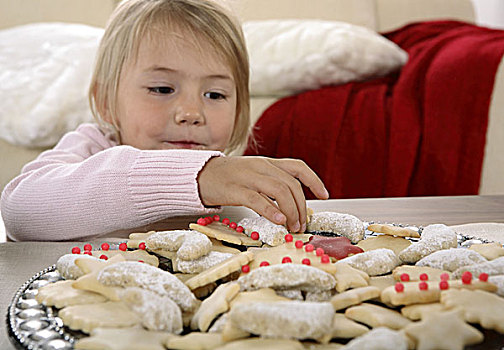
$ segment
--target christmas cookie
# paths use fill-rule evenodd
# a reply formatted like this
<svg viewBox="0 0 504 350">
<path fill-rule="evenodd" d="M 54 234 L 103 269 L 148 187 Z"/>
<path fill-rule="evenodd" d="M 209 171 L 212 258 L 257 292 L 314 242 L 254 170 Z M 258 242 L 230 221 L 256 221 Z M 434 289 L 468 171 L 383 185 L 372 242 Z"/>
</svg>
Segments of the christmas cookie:
<svg viewBox="0 0 504 350">
<path fill-rule="evenodd" d="M 486 273 L 490 276 L 499 275 L 504 275 L 504 257 L 499 257 L 499 258 L 489 261 L 478 264 L 474 264 L 469 266 L 464 266 L 457 269 L 452 274 L 453 278 L 460 278 L 464 272 L 468 271 L 474 276 L 478 276 L 482 273 Z"/>
<path fill-rule="evenodd" d="M 405 281 L 403 282 L 412 281 L 421 281 L 420 276 L 426 276 L 428 280 L 441 280 L 441 275 L 446 279 L 451 279 L 451 272 L 444 270 L 436 268 L 425 266 L 420 266 L 402 265 L 397 267 L 392 271 L 392 275 L 396 281 Z"/>
<path fill-rule="evenodd" d="M 426 266 L 452 272 L 460 267 L 465 266 L 483 263 L 488 261 L 477 252 L 468 249 L 458 248 L 451 248 L 437 251 L 419 260 L 415 265 L 418 266 Z"/>
<path fill-rule="evenodd" d="M 381 290 L 376 287 L 368 286 L 350 290 L 337 294 L 332 297 L 330 301 L 336 311 L 346 308 L 353 305 L 359 304 L 365 301 L 376 298 L 380 296 Z"/>
<path fill-rule="evenodd" d="M 54 306 L 57 308 L 61 308 L 72 305 L 100 303 L 106 301 L 105 297 L 99 294 L 93 292 L 77 289 L 72 286 L 73 282 L 72 280 L 67 280 L 65 281 L 59 281 L 52 283 L 40 288 L 36 296 L 36 300 L 40 303 L 47 306 Z"/>
<path fill-rule="evenodd" d="M 367 251 L 384 248 L 391 249 L 396 255 L 406 248 L 411 245 L 411 242 L 405 238 L 386 235 L 381 235 L 374 237 L 369 237 L 357 243 L 357 246 L 361 248 L 362 250 Z"/>
<path fill-rule="evenodd" d="M 199 258 L 192 260 L 183 260 L 176 257 L 172 262 L 174 271 L 179 272 L 190 274 L 196 274 L 204 271 L 232 257 L 234 255 L 230 253 L 225 253 L 214 251 L 210 251 L 209 253 Z"/>
<path fill-rule="evenodd" d="M 447 309 L 440 303 L 429 303 L 427 304 L 415 304 L 407 306 L 401 308 L 401 314 L 409 319 L 413 321 L 421 320 L 426 316 L 432 313 L 444 311 Z"/>
<path fill-rule="evenodd" d="M 289 233 L 287 229 L 282 225 L 278 225 L 273 223 L 264 217 L 260 216 L 255 218 L 245 218 L 239 221 L 238 225 L 242 226 L 246 230 L 244 231 L 249 237 L 254 232 L 258 233 L 259 240 L 271 246 L 276 246 L 284 243 L 284 239 L 285 235 Z"/>
<path fill-rule="evenodd" d="M 371 224 L 366 228 L 369 230 L 378 233 L 382 233 L 386 235 L 401 237 L 407 237 L 420 238 L 420 235 L 417 230 L 414 230 L 410 228 L 390 225 L 384 224 Z"/>
<path fill-rule="evenodd" d="M 402 332 L 392 330 L 385 327 L 379 327 L 370 331 L 365 334 L 350 341 L 344 348 L 346 350 L 359 350 L 363 349 L 370 350 L 381 350 L 385 349 L 404 350 L 408 350 L 408 341 Z"/>
<path fill-rule="evenodd" d="M 360 305 L 349 307 L 345 312 L 345 316 L 351 319 L 369 326 L 373 328 L 380 327 L 382 326 L 397 330 L 401 329 L 411 323 L 411 321 L 403 316 L 398 312 L 391 309 L 368 303 L 363 303 Z"/>
<path fill-rule="evenodd" d="M 200 258 L 209 253 L 212 247 L 212 243 L 207 236 L 199 232 L 192 230 L 176 230 L 172 231 L 162 231 L 153 233 L 146 238 L 146 248 L 153 251 L 160 250 L 167 250 L 171 252 L 176 252 L 177 259 L 184 260 L 192 260 Z"/>
<path fill-rule="evenodd" d="M 498 243 L 494 242 L 495 243 L 478 244 L 474 244 L 469 247 L 470 250 L 474 250 L 480 254 L 488 260 L 493 260 L 497 258 L 502 257 L 504 256 L 504 249 L 502 245 Z"/>
<path fill-rule="evenodd" d="M 225 242 L 237 245 L 257 246 L 261 246 L 262 242 L 260 240 L 256 240 L 244 234 L 242 230 L 237 230 L 238 227 L 236 223 L 233 225 L 234 229 L 228 225 L 224 223 L 219 221 L 205 222 L 198 223 L 192 223 L 188 226 L 193 230 L 199 231 L 209 237 Z"/>
<path fill-rule="evenodd" d="M 370 276 L 382 275 L 391 272 L 396 266 L 400 265 L 400 261 L 392 250 L 383 248 L 362 253 L 340 260 L 335 264 L 345 263 L 368 274 Z"/>
<path fill-rule="evenodd" d="M 336 270 L 334 274 L 336 281 L 336 286 L 335 288 L 338 293 L 340 293 L 348 289 L 368 286 L 370 278 L 367 273 L 360 270 L 356 269 L 345 263 L 339 263 L 334 265 Z"/>
<path fill-rule="evenodd" d="M 334 212 L 319 212 L 311 215 L 310 220 L 307 226 L 307 231 L 312 232 L 322 232 L 338 234 L 348 238 L 352 243 L 356 243 L 364 238 L 365 230 L 363 222 L 353 215 Z"/>
<path fill-rule="evenodd" d="M 348 238 L 344 237 L 331 237 L 314 235 L 310 238 L 309 243 L 314 246 L 315 249 L 319 248 L 323 249 L 325 254 L 329 255 L 329 256 L 338 260 L 348 257 L 349 255 L 353 255 L 364 252 L 362 248 L 352 244 Z"/>
<path fill-rule="evenodd" d="M 333 321 L 332 334 L 332 338 L 352 338 L 360 336 L 368 332 L 369 330 L 367 327 L 354 321 L 349 319 L 345 315 L 337 312 L 334 316 Z"/>
<path fill-rule="evenodd" d="M 88 255 L 80 254 L 65 254 L 58 259 L 56 264 L 56 268 L 64 279 L 69 280 L 74 280 L 84 275 L 86 273 L 80 269 L 75 263 L 75 259 L 87 259 L 99 261 L 99 259 Z"/>
<path fill-rule="evenodd" d="M 137 350 L 142 349 L 147 350 L 163 350 L 165 349 L 164 345 L 172 335 L 165 332 L 159 332 L 149 331 L 137 326 L 138 327 L 122 328 L 96 328 L 91 331 L 90 336 L 78 340 L 75 344 L 75 349 L 97 349 L 120 350 Z"/>
</svg>

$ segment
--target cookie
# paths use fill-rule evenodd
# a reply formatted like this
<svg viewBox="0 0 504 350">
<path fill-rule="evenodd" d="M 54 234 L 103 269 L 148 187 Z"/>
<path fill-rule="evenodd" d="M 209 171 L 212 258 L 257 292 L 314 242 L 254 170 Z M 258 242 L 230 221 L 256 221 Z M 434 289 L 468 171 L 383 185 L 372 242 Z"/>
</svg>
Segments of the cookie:
<svg viewBox="0 0 504 350">
<path fill-rule="evenodd" d="M 238 225 L 242 226 L 244 229 L 246 234 L 250 237 L 252 232 L 257 232 L 259 236 L 259 240 L 271 246 L 276 246 L 285 243 L 284 236 L 290 232 L 282 225 L 278 225 L 261 216 L 253 218 L 245 218 L 239 221 Z"/>
<path fill-rule="evenodd" d="M 369 278 L 369 286 L 373 286 L 379 288 L 381 291 L 390 286 L 392 286 L 396 284 L 396 280 L 394 278 L 391 274 L 387 274 L 387 275 L 378 276 L 374 276 Z"/>
<path fill-rule="evenodd" d="M 348 238 L 344 237 L 330 237 L 314 235 L 309 241 L 310 244 L 314 246 L 314 248 L 322 248 L 327 255 L 338 260 L 348 257 L 349 255 L 353 255 L 364 252 L 362 248 L 352 244 Z"/>
<path fill-rule="evenodd" d="M 429 314 L 444 311 L 447 309 L 440 303 L 429 303 L 427 304 L 415 304 L 407 306 L 401 308 L 401 314 L 411 320 L 414 321 L 420 320 L 424 318 Z"/>
<path fill-rule="evenodd" d="M 475 251 L 480 254 L 488 260 L 493 260 L 497 258 L 502 257 L 504 256 L 504 249 L 502 245 L 498 243 L 494 242 L 494 243 L 479 244 L 475 244 L 471 245 L 468 249 Z"/>
<path fill-rule="evenodd" d="M 370 330 L 365 326 L 347 318 L 344 314 L 337 313 L 334 314 L 332 331 L 332 338 L 342 338 L 344 339 L 357 337 L 366 333 Z"/>
<path fill-rule="evenodd" d="M 215 333 L 208 333 L 192 332 L 182 336 L 175 336 L 167 338 L 165 344 L 168 349 L 189 350 L 206 350 L 215 349 L 220 346 L 225 344 L 222 338 L 221 334 Z"/>
<path fill-rule="evenodd" d="M 75 264 L 75 260 L 80 258 L 81 259 L 100 260 L 96 258 L 88 255 L 82 254 L 65 254 L 58 259 L 56 264 L 56 268 L 63 278 L 67 280 L 74 280 L 84 275 L 85 273 Z"/>
<path fill-rule="evenodd" d="M 410 228 L 390 225 L 384 224 L 371 224 L 366 228 L 369 230 L 378 233 L 382 233 L 390 236 L 405 237 L 420 238 L 420 235 L 417 230 L 414 230 Z"/>
<path fill-rule="evenodd" d="M 334 265 L 336 270 L 334 274 L 336 281 L 336 286 L 335 288 L 338 293 L 340 293 L 348 289 L 362 287 L 366 287 L 369 283 L 369 278 L 368 274 L 360 270 L 356 269 L 345 263 L 339 263 Z"/>
<path fill-rule="evenodd" d="M 345 316 L 353 320 L 367 325 L 373 328 L 384 326 L 396 330 L 401 329 L 412 322 L 398 312 L 391 309 L 368 303 L 363 303 L 360 305 L 349 307 L 345 312 Z"/>
<path fill-rule="evenodd" d="M 457 235 L 455 231 L 449 227 L 443 224 L 433 224 L 425 227 L 422 232 L 420 240 L 418 242 L 414 243 L 400 252 L 399 257 L 404 263 L 414 263 L 426 256 L 436 251 L 444 249 L 455 248 L 457 247 Z"/>
<path fill-rule="evenodd" d="M 490 276 L 488 280 L 490 283 L 494 284 L 497 288 L 496 294 L 497 294 L 502 297 L 504 297 L 504 275 L 499 275 L 497 276 Z"/>
<path fill-rule="evenodd" d="M 363 349 L 370 350 L 381 350 L 385 349 L 404 350 L 408 350 L 408 341 L 402 332 L 395 331 L 385 327 L 378 327 L 363 335 L 352 340 L 343 348 L 346 350 L 359 350 Z"/>
<path fill-rule="evenodd" d="M 263 288 L 253 291 L 246 291 L 238 293 L 236 297 L 230 301 L 231 308 L 232 307 L 237 304 L 242 303 L 265 302 L 288 301 L 288 298 L 283 297 L 278 295 L 273 289 L 269 288 Z"/>
<path fill-rule="evenodd" d="M 500 333 L 504 333 L 504 299 L 490 292 L 479 290 L 455 289 L 450 289 L 441 293 L 440 302 L 447 308 L 458 308 L 462 309 L 465 321 L 472 323 L 477 323 L 486 329 L 492 329 Z"/>
<path fill-rule="evenodd" d="M 340 260 L 335 264 L 345 263 L 368 274 L 370 276 L 382 275 L 391 272 L 396 266 L 400 265 L 400 261 L 393 251 L 389 249 L 382 248 L 362 253 Z"/>
<path fill-rule="evenodd" d="M 160 266 L 159 265 L 159 259 L 155 256 L 142 249 L 137 249 L 133 250 L 126 251 L 118 250 L 105 250 L 91 251 L 92 256 L 98 258 L 105 256 L 108 258 L 110 258 L 115 255 L 119 255 L 123 256 L 126 261 L 140 261 L 156 267 Z"/>
<path fill-rule="evenodd" d="M 204 271 L 232 257 L 234 255 L 230 253 L 225 253 L 214 251 L 210 251 L 209 253 L 199 258 L 192 260 L 183 260 L 178 258 L 178 257 L 172 260 L 173 271 L 180 272 L 190 274 L 196 274 Z"/>
<path fill-rule="evenodd" d="M 73 282 L 72 280 L 67 280 L 65 281 L 58 281 L 47 285 L 39 289 L 35 298 L 40 303 L 47 306 L 54 306 L 57 308 L 61 308 L 72 305 L 85 304 L 101 303 L 106 301 L 106 298 L 102 295 L 93 292 L 77 289 L 72 286 Z"/>
<path fill-rule="evenodd" d="M 380 296 L 381 291 L 379 288 L 368 286 L 350 290 L 337 294 L 332 297 L 330 301 L 336 311 L 346 308 L 353 305 L 359 304 L 365 301 L 376 298 Z"/>
<path fill-rule="evenodd" d="M 272 338 L 301 339 L 313 339 L 322 342 L 328 342 L 331 337 L 334 312 L 331 303 L 319 303 L 295 301 L 289 301 L 287 302 L 265 302 L 241 303 L 233 306 L 230 311 L 229 317 L 231 322 L 244 331 L 263 337 Z"/>
<path fill-rule="evenodd" d="M 369 237 L 361 241 L 356 245 L 365 251 L 367 251 L 384 248 L 391 249 L 396 255 L 406 248 L 411 245 L 411 241 L 401 237 L 397 237 L 386 235 L 381 235 L 374 237 Z"/>
<path fill-rule="evenodd" d="M 489 261 L 478 264 L 467 266 L 461 267 L 455 270 L 452 274 L 453 278 L 460 278 L 465 271 L 471 272 L 473 276 L 478 276 L 482 273 L 486 273 L 490 276 L 499 275 L 504 275 L 504 257 L 499 257 L 499 258 Z"/>
<path fill-rule="evenodd" d="M 432 267 L 422 266 L 401 265 L 395 268 L 392 272 L 393 278 L 397 281 L 401 281 L 401 276 L 407 275 L 407 281 L 420 281 L 420 275 L 425 274 L 431 282 L 433 280 L 437 281 L 441 280 L 441 275 L 446 274 L 451 280 L 451 272 Z"/>
<path fill-rule="evenodd" d="M 417 349 L 458 349 L 463 350 L 466 345 L 473 345 L 483 341 L 483 334 L 475 328 L 466 323 L 463 319 L 462 312 L 459 308 L 454 310 L 432 313 L 425 316 L 422 321 L 411 324 L 404 328 L 404 332 L 416 342 Z"/>
<path fill-rule="evenodd" d="M 237 281 L 242 291 L 253 290 L 264 288 L 269 288 L 282 290 L 291 289 L 297 289 L 308 292 L 318 292 L 332 289 L 336 286 L 336 281 L 334 277 L 326 272 L 311 266 L 300 264 L 287 263 L 261 267 L 241 276 Z"/>
<path fill-rule="evenodd" d="M 352 243 L 356 243 L 363 239 L 365 234 L 364 223 L 358 218 L 352 215 L 334 212 L 320 212 L 311 214 L 310 221 L 307 225 L 307 231 L 312 232 L 325 232 L 338 234 L 348 238 Z"/>
<path fill-rule="evenodd" d="M 415 265 L 418 266 L 426 266 L 452 272 L 460 267 L 488 262 L 485 258 L 475 251 L 461 248 L 451 248 L 434 252 L 431 254 L 419 260 Z"/>
<path fill-rule="evenodd" d="M 202 225 L 194 223 L 192 223 L 188 226 L 193 230 L 195 230 L 204 234 L 211 238 L 213 238 L 225 242 L 237 245 L 257 246 L 261 246 L 262 242 L 258 240 L 255 240 L 243 233 L 239 232 L 220 222 L 215 221 L 209 224 Z"/>
<path fill-rule="evenodd" d="M 255 338 L 246 339 L 230 342 L 218 348 L 221 350 L 261 350 L 265 349 L 286 350 L 305 350 L 304 346 L 299 341 L 287 339 L 277 339 Z"/>
<path fill-rule="evenodd" d="M 185 260 L 192 260 L 200 258 L 209 253 L 212 247 L 212 243 L 207 236 L 197 231 L 191 230 L 175 230 L 171 231 L 162 231 L 153 233 L 146 238 L 146 248 L 150 250 L 158 250 L 160 249 L 175 252 L 178 259 Z"/>
<path fill-rule="evenodd" d="M 148 331 L 140 327 L 133 327 L 129 328 L 96 328 L 92 330 L 90 336 L 79 339 L 74 345 L 75 349 L 97 349 L 120 350 L 137 350 L 141 349 L 158 350 L 163 350 L 166 348 L 162 345 L 173 335 L 165 332 L 158 332 Z"/>
</svg>

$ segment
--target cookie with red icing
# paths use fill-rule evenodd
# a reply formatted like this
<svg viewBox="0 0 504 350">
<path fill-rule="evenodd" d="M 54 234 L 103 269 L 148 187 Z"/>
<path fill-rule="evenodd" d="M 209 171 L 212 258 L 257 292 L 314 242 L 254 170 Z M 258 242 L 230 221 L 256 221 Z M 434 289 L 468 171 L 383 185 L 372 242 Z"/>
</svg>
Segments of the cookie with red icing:
<svg viewBox="0 0 504 350">
<path fill-rule="evenodd" d="M 322 248 L 325 254 L 328 254 L 329 256 L 339 260 L 348 257 L 348 256 L 364 252 L 360 247 L 353 245 L 349 239 L 345 237 L 330 237 L 314 235 L 310 239 L 310 243 L 316 248 Z"/>
</svg>

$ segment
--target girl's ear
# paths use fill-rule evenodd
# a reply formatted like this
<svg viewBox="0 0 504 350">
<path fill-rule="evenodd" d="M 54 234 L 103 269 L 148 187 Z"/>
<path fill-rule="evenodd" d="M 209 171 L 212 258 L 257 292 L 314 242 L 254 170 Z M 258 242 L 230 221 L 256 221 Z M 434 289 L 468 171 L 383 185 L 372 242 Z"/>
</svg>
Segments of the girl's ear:
<svg viewBox="0 0 504 350">
<path fill-rule="evenodd" d="M 103 121 L 112 125 L 114 125 L 113 119 L 109 109 L 107 105 L 107 98 L 98 98 L 98 88 L 96 83 L 92 88 L 92 92 L 96 110 Z"/>
</svg>

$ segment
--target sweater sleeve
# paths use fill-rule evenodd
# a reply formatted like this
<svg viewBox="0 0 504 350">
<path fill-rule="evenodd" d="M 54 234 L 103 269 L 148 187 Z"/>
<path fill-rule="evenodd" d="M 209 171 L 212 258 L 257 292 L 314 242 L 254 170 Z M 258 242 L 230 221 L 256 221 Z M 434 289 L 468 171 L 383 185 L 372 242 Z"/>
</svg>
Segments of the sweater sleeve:
<svg viewBox="0 0 504 350">
<path fill-rule="evenodd" d="M 199 197 L 197 178 L 199 172 L 211 157 L 224 155 L 216 151 L 184 150 L 141 150 L 128 146 L 119 146 L 109 139 L 93 124 L 84 124 L 74 132 L 66 134 L 54 149 L 45 152 L 24 167 L 20 175 L 11 181 L 4 189 L 1 199 L 1 210 L 8 236 L 14 240 L 81 240 L 100 236 L 114 231 L 131 229 L 157 222 L 168 217 L 216 211 L 204 207 Z"/>
</svg>

